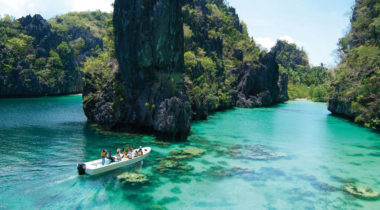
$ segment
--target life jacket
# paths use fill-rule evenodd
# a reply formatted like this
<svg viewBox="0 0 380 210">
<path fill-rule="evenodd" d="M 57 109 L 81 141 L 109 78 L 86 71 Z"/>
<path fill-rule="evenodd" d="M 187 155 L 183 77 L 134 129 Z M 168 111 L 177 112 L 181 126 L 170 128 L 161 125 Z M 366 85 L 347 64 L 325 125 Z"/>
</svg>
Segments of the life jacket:
<svg viewBox="0 0 380 210">
<path fill-rule="evenodd" d="M 106 154 L 105 152 L 101 152 L 101 157 L 104 158 L 105 158 Z"/>
<path fill-rule="evenodd" d="M 138 153 L 138 156 L 142 156 L 143 154 L 140 150 Z"/>
</svg>

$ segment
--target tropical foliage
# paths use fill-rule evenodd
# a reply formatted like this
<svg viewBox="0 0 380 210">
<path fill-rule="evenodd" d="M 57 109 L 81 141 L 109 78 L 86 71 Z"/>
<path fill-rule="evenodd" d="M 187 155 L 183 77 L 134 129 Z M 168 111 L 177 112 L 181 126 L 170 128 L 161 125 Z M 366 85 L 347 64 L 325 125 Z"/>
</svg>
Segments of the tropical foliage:
<svg viewBox="0 0 380 210">
<path fill-rule="evenodd" d="M 288 43 L 287 41 L 279 40 L 276 45 L 270 50 L 276 54 L 276 60 L 279 65 L 280 72 L 287 74 L 289 79 L 289 85 L 288 92 L 290 99 L 302 98 L 306 98 L 310 99 L 314 101 L 325 102 L 328 100 L 328 95 L 330 90 L 329 85 L 332 76 L 331 71 L 323 65 L 310 67 L 309 61 L 306 53 L 303 49 L 299 49 L 295 44 Z"/>
<path fill-rule="evenodd" d="M 333 87 L 333 92 L 331 99 L 342 103 L 348 101 L 351 105 L 351 110 L 349 110 L 353 115 L 356 122 L 369 127 L 380 129 L 380 38 L 380 2 L 377 0 L 357 0 L 355 4 L 351 21 L 351 31 L 339 41 L 339 54 L 341 61 L 338 67 L 334 78 Z"/>
<path fill-rule="evenodd" d="M 248 35 L 246 24 L 240 21 L 235 11 L 232 7 L 227 6 L 223 0 L 212 0 L 208 1 L 202 0 L 189 0 L 183 8 L 184 20 L 185 48 L 185 60 L 186 76 L 185 80 L 188 88 L 189 94 L 194 110 L 207 110 L 211 112 L 215 110 L 222 109 L 233 106 L 233 86 L 237 81 L 236 71 L 246 62 L 253 63 L 259 59 L 260 50 L 252 39 Z M 206 116 L 199 114 L 194 117 L 202 119 Z"/>
<path fill-rule="evenodd" d="M 110 44 L 108 39 L 104 38 L 107 33 L 106 20 L 110 18 L 111 14 L 96 11 L 92 12 L 69 13 L 65 15 L 57 17 L 48 21 L 44 20 L 40 15 L 29 16 L 18 19 L 7 16 L 0 18 L 0 95 L 4 96 L 60 94 L 67 92 L 77 92 L 81 91 L 81 73 L 79 69 L 87 57 L 98 56 L 103 50 L 104 45 L 109 46 Z"/>
</svg>

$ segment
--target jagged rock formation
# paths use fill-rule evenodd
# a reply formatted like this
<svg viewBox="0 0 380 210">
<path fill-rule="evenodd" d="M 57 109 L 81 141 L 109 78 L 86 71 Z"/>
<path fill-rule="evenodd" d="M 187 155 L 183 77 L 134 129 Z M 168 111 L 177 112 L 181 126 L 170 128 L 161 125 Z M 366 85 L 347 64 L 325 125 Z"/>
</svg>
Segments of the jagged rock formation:
<svg viewBox="0 0 380 210">
<path fill-rule="evenodd" d="M 198 120 L 205 120 L 210 113 L 220 110 L 228 109 L 237 106 L 244 107 L 269 106 L 279 102 L 287 100 L 287 78 L 285 74 L 281 76 L 281 81 L 279 81 L 278 64 L 274 61 L 272 53 L 268 55 L 260 50 L 253 39 L 249 37 L 246 25 L 240 20 L 234 8 L 230 7 L 222 0 L 191 0 L 186 3 L 183 8 L 184 18 L 185 42 L 185 55 L 186 83 L 193 113 L 193 119 Z"/>
<path fill-rule="evenodd" d="M 84 100 L 84 107 L 87 117 L 94 122 L 112 127 L 125 128 L 152 132 L 172 138 L 186 138 L 190 131 L 191 107 L 187 96 L 183 80 L 184 66 L 183 33 L 183 24 L 180 0 L 163 0 L 145 1 L 131 0 L 127 1 L 116 0 L 114 7 L 114 24 L 116 55 L 119 67 L 112 81 L 119 91 L 107 92 L 103 90 L 101 95 L 94 100 Z M 93 93 L 86 88 L 83 97 Z"/>
<path fill-rule="evenodd" d="M 279 90 L 279 94 L 277 98 L 276 102 L 280 103 L 285 102 L 289 100 L 288 91 L 288 80 L 289 82 L 288 75 L 285 73 L 280 73 L 278 83 Z"/>
<path fill-rule="evenodd" d="M 244 73 L 237 88 L 237 92 L 238 92 L 236 105 L 239 107 L 243 107 L 247 108 L 254 107 L 269 106 L 281 102 L 288 100 L 287 93 L 287 75 L 280 75 L 277 62 L 275 61 L 275 57 L 272 53 L 268 53 L 263 57 L 259 59 L 260 63 L 253 67 L 249 65 L 243 66 L 243 71 Z"/>
</svg>

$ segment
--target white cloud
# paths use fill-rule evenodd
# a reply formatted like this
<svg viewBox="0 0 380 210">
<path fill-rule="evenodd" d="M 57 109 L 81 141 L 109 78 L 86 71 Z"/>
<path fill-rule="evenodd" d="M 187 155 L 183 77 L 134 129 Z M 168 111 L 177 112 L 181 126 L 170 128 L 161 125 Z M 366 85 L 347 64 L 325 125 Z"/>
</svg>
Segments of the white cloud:
<svg viewBox="0 0 380 210">
<path fill-rule="evenodd" d="M 71 0 L 72 11 L 79 11 L 96 10 L 101 9 L 99 10 L 110 12 L 112 11 L 112 7 L 111 4 L 115 1 L 111 0 L 79 0 L 81 1 L 75 0 Z"/>
<path fill-rule="evenodd" d="M 288 42 L 289 43 L 294 43 L 299 47 L 304 47 L 304 44 L 301 42 L 295 41 L 292 37 L 288 36 L 282 36 L 277 39 L 276 39 L 269 37 L 262 37 L 254 38 L 255 41 L 263 47 L 269 50 L 276 44 L 277 40 L 284 40 Z"/>
<path fill-rule="evenodd" d="M 289 43 L 295 43 L 293 38 L 289 36 L 283 36 L 278 38 L 280 39 L 278 40 L 284 40 L 288 42 Z"/>
<path fill-rule="evenodd" d="M 109 12 L 113 11 L 111 5 L 115 0 L 61 0 L 57 1 L 47 0 L 0 0 L 0 15 L 8 14 L 17 18 L 31 14 L 41 14 L 44 18 L 48 19 L 53 17 L 57 15 L 63 14 L 72 11 L 78 11 L 99 10 Z"/>
<path fill-rule="evenodd" d="M 269 37 L 257 37 L 259 38 L 254 38 L 255 41 L 263 47 L 267 49 L 270 49 L 276 44 L 276 40 L 273 39 Z"/>
</svg>

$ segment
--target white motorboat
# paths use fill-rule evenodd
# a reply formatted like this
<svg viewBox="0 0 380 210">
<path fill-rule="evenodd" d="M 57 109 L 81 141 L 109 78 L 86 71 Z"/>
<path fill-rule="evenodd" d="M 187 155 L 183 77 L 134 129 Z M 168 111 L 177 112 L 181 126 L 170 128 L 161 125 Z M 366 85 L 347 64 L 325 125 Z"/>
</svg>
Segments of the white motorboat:
<svg viewBox="0 0 380 210">
<path fill-rule="evenodd" d="M 79 175 L 87 174 L 90 175 L 94 175 L 106 172 L 126 166 L 128 166 L 143 160 L 144 159 L 148 156 L 151 151 L 151 147 L 144 147 L 143 149 L 142 147 L 143 154 L 139 156 L 133 157 L 132 159 L 124 158 L 122 160 L 109 163 L 109 159 L 103 166 L 102 161 L 102 159 L 100 159 L 84 163 L 80 163 L 77 167 Z M 138 149 L 135 149 L 133 154 L 137 154 Z M 116 156 L 115 159 L 116 161 Z"/>
</svg>

